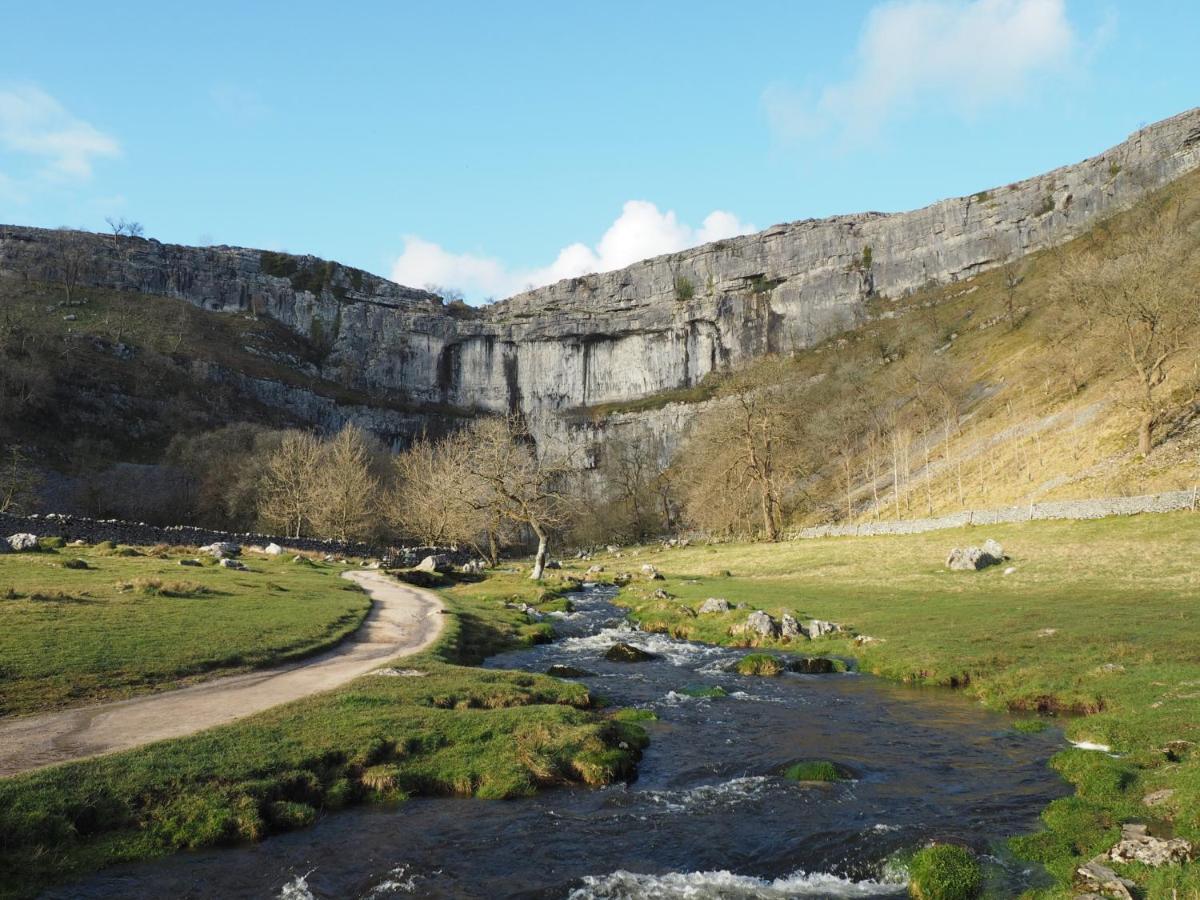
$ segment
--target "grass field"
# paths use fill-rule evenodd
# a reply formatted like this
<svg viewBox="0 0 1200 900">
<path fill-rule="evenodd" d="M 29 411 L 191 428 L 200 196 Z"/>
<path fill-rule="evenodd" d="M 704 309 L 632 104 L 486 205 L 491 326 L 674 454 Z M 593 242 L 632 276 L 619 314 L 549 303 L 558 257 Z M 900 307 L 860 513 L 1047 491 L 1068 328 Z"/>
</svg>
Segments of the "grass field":
<svg viewBox="0 0 1200 900">
<path fill-rule="evenodd" d="M 30 897 L 42 886 L 122 861 L 151 858 L 184 849 L 250 841 L 308 824 L 324 812 L 366 800 L 400 800 L 409 795 L 467 795 L 496 799 L 525 795 L 541 786 L 572 782 L 602 784 L 629 774 L 645 736 L 636 726 L 598 711 L 585 686 L 539 675 L 480 669 L 464 665 L 507 647 L 545 640 L 547 631 L 504 603 L 512 597 L 549 609 L 562 602 L 554 585 L 538 586 L 519 576 L 499 575 L 482 582 L 456 585 L 442 592 L 448 612 L 442 637 L 431 652 L 403 659 L 402 667 L 424 673 L 420 678 L 369 674 L 342 688 L 188 738 L 0 780 L 0 897 Z"/>
<path fill-rule="evenodd" d="M 720 644 L 746 640 L 728 633 L 752 608 L 836 621 L 879 640 L 861 647 L 848 639 L 823 639 L 788 645 L 767 641 L 767 648 L 839 654 L 856 658 L 862 670 L 913 683 L 958 686 L 992 707 L 1059 715 L 1070 739 L 1110 745 L 1115 755 L 1068 748 L 1051 762 L 1076 787 L 1075 795 L 1053 803 L 1043 814 L 1044 831 L 1015 841 L 1020 854 L 1045 863 L 1061 884 L 1043 896 L 1066 897 L 1075 864 L 1113 846 L 1123 821 L 1150 821 L 1200 845 L 1200 515 L 1181 513 L 1088 522 L 1047 522 L 896 537 L 830 539 L 779 544 L 693 546 L 683 549 L 642 548 L 635 558 L 599 558 L 612 573 L 651 562 L 667 575 L 666 582 L 634 582 L 620 596 L 644 627 Z M 1151 897 L 1200 898 L 1200 864 L 1127 872 Z M 980 572 L 949 572 L 942 563 L 950 547 L 980 543 L 989 536 L 1001 541 L 1012 562 Z M 747 603 L 750 609 L 694 616 L 680 607 L 696 608 L 707 596 Z M 1151 810 L 1140 799 L 1163 787 L 1177 791 L 1165 805 Z M 652 591 L 662 586 L 676 599 L 654 599 Z"/>
<path fill-rule="evenodd" d="M 248 572 L 220 568 L 209 558 L 202 567 L 181 567 L 180 558 L 204 558 L 184 549 L 149 551 L 98 547 L 49 548 L 40 552 L 0 555 L 0 716 L 45 711 L 175 687 L 200 678 L 282 663 L 327 648 L 358 628 L 371 605 L 368 596 L 338 577 L 344 566 L 261 556 L 247 557 Z M 82 559 L 88 568 L 66 568 Z"/>
</svg>

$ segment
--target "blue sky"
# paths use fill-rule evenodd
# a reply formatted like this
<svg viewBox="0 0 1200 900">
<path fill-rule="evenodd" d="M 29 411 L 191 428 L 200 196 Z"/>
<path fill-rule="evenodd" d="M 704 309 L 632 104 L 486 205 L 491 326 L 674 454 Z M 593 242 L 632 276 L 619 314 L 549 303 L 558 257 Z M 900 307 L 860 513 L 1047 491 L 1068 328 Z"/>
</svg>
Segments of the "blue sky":
<svg viewBox="0 0 1200 900">
<path fill-rule="evenodd" d="M 902 210 L 1026 177 L 1100 152 L 1138 127 L 1200 104 L 1194 61 L 1200 11 L 1197 4 L 1063 0 L 898 0 L 894 2 L 760 2 L 452 3 L 7 3 L 0 35 L 0 222 L 102 229 L 109 214 L 140 220 L 149 236 L 180 243 L 226 243 L 318 254 L 412 283 L 459 287 L 475 300 L 781 221 L 865 210 Z"/>
</svg>

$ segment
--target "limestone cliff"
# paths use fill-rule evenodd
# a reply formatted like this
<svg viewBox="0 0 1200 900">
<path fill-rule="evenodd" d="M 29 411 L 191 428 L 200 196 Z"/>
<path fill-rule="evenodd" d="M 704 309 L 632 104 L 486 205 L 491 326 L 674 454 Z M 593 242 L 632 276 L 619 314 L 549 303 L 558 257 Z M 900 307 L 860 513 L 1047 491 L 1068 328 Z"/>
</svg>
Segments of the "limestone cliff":
<svg viewBox="0 0 1200 900">
<path fill-rule="evenodd" d="M 758 233 L 644 261 L 621 270 L 562 281 L 477 310 L 445 305 L 438 297 L 321 259 L 228 247 L 188 248 L 156 241 L 0 226 L 0 273 L 56 281 L 75 276 L 77 283 L 174 296 L 211 310 L 250 310 L 273 317 L 323 347 L 322 373 L 369 395 L 433 412 L 521 409 L 546 433 L 557 432 L 577 441 L 589 438 L 565 413 L 598 404 L 619 403 L 693 385 L 708 373 L 765 353 L 798 350 L 861 321 L 873 296 L 899 297 L 931 282 L 954 282 L 1012 258 L 1074 237 L 1110 213 L 1200 166 L 1200 108 L 1140 130 L 1107 153 L 1035 178 L 900 214 L 866 213 L 779 225 Z M 650 416 L 623 416 L 613 425 L 677 433 L 689 417 L 684 410 Z"/>
</svg>

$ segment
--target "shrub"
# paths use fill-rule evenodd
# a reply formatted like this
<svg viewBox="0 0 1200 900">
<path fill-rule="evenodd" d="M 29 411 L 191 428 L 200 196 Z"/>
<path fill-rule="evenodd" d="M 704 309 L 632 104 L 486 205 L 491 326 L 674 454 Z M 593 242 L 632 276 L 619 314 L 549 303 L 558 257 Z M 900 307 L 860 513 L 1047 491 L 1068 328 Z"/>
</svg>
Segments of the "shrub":
<svg viewBox="0 0 1200 900">
<path fill-rule="evenodd" d="M 783 672 L 785 668 L 784 663 L 779 658 L 769 654 L 754 653 L 746 656 L 739 660 L 736 667 L 738 674 L 750 676 L 776 676 Z"/>
<path fill-rule="evenodd" d="M 695 287 L 691 280 L 685 276 L 677 276 L 674 283 L 676 300 L 687 302 L 695 296 Z"/>
<path fill-rule="evenodd" d="M 922 849 L 914 855 L 909 867 L 910 880 L 909 893 L 916 900 L 970 900 L 978 895 L 982 887 L 983 880 L 981 867 L 971 852 L 962 846 L 940 844 Z"/>
</svg>

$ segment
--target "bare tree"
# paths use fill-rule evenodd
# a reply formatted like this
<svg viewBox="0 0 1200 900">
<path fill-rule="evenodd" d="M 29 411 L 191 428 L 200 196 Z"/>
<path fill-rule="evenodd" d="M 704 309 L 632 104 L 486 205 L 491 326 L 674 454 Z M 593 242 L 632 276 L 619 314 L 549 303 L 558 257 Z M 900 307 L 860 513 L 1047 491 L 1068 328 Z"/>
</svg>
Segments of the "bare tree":
<svg viewBox="0 0 1200 900">
<path fill-rule="evenodd" d="M 611 436 L 603 445 L 599 471 L 607 490 L 609 505 L 613 507 L 622 536 L 639 542 L 666 525 L 661 505 L 662 495 L 659 483 L 663 473 L 658 461 L 658 451 L 646 436 L 632 436 Z"/>
<path fill-rule="evenodd" d="M 396 483 L 390 505 L 390 519 L 400 532 L 434 546 L 449 543 L 472 542 L 486 531 L 487 518 L 478 501 L 482 491 L 470 473 L 467 458 L 469 446 L 460 433 L 435 441 L 421 439 L 394 459 Z"/>
<path fill-rule="evenodd" d="M 0 513 L 19 514 L 27 514 L 33 511 L 40 479 L 18 447 L 12 445 L 0 455 Z"/>
<path fill-rule="evenodd" d="M 1138 415 L 1137 448 L 1144 458 L 1153 450 L 1155 431 L 1168 412 L 1168 399 L 1163 388 L 1177 358 L 1196 347 L 1196 330 L 1200 323 L 1200 299 L 1195 277 L 1197 246 L 1174 210 L 1157 209 L 1117 228 L 1101 229 L 1090 251 L 1067 261 L 1056 277 L 1054 291 L 1075 305 L 1086 321 L 1090 334 L 1121 357 L 1135 387 L 1131 405 Z"/>
<path fill-rule="evenodd" d="M 530 528 L 538 542 L 531 578 L 540 581 L 545 569 L 551 532 L 567 523 L 571 501 L 566 492 L 566 483 L 574 471 L 569 455 L 544 447 L 538 447 L 523 420 L 516 416 L 494 417 L 477 420 L 463 434 L 468 446 L 467 471 L 484 489 L 476 502 L 489 521 L 506 522 Z"/>
<path fill-rule="evenodd" d="M 313 488 L 315 494 L 311 519 L 315 530 L 321 535 L 343 541 L 366 539 L 378 522 L 379 494 L 380 485 L 371 470 L 371 453 L 367 436 L 357 425 L 347 424 L 334 437 L 321 446 Z"/>
<path fill-rule="evenodd" d="M 120 237 L 141 238 L 144 234 L 144 229 L 140 222 L 126 220 L 124 217 L 116 218 L 109 216 L 105 220 L 113 234 L 113 242 L 115 247 L 118 243 Z"/>
<path fill-rule="evenodd" d="M 690 488 L 686 504 L 692 520 L 710 519 L 715 507 L 705 510 L 705 505 L 719 503 L 732 517 L 740 514 L 747 500 L 756 507 L 763 537 L 774 542 L 781 535 L 784 493 L 808 467 L 804 451 L 805 432 L 800 414 L 802 406 L 797 390 L 788 388 L 781 361 L 773 363 L 778 371 L 758 371 L 736 375 L 726 385 L 724 402 L 719 403 L 699 419 L 684 452 Z"/>
<path fill-rule="evenodd" d="M 299 537 L 310 531 L 317 513 L 318 481 L 323 449 L 319 440 L 307 432 L 293 431 L 285 434 L 278 449 L 268 459 L 259 495 L 259 515 L 268 527 L 283 529 L 287 536 Z"/>
<path fill-rule="evenodd" d="M 85 233 L 65 228 L 61 228 L 52 249 L 55 259 L 59 282 L 63 285 L 66 304 L 72 304 L 73 292 L 78 283 L 86 264 L 89 252 L 88 243 Z"/>
</svg>

